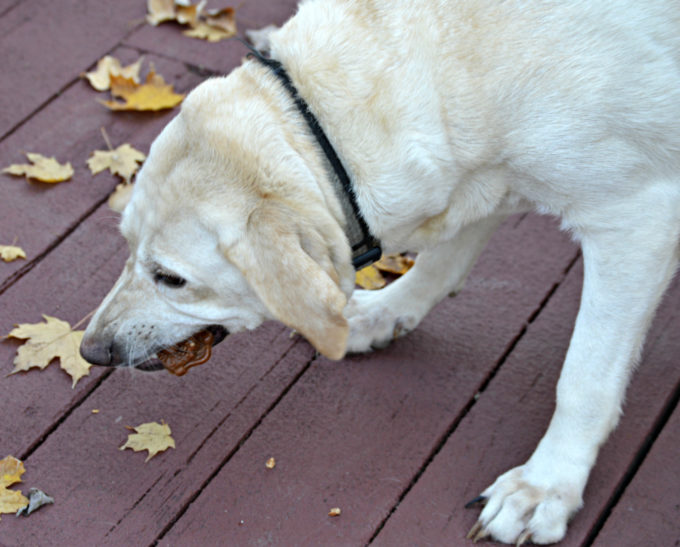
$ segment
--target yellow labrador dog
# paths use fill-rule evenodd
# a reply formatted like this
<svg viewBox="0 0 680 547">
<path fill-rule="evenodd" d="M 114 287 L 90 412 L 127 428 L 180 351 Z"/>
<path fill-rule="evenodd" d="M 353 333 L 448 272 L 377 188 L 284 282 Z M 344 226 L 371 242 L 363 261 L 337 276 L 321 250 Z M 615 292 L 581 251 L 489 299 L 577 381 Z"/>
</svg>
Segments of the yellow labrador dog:
<svg viewBox="0 0 680 547">
<path fill-rule="evenodd" d="M 123 273 L 91 321 L 82 344 L 82 354 L 94 364 L 157 367 L 156 352 L 209 327 L 218 341 L 227 332 L 253 328 L 273 317 L 304 334 L 321 353 L 336 360 L 349 351 L 366 351 L 414 328 L 433 305 L 461 285 L 488 238 L 507 214 L 530 210 L 557 215 L 582 246 L 586 272 L 581 305 L 557 389 L 557 408 L 547 431 L 528 462 L 501 475 L 482 495 L 485 506 L 472 535 L 510 542 L 550 543 L 564 538 L 569 517 L 582 505 L 582 493 L 599 448 L 618 421 L 624 391 L 655 309 L 677 266 L 680 225 L 680 0 L 306 0 L 285 27 L 270 34 L 272 63 L 256 55 L 226 77 L 208 80 L 189 94 L 180 113 L 155 140 L 121 222 L 132 253 Z M 353 242 L 349 227 L 361 224 L 387 251 L 418 251 L 417 264 L 408 274 L 380 292 L 354 291 Z M 344 166 L 352 187 L 348 191 L 338 189 Z"/>
</svg>

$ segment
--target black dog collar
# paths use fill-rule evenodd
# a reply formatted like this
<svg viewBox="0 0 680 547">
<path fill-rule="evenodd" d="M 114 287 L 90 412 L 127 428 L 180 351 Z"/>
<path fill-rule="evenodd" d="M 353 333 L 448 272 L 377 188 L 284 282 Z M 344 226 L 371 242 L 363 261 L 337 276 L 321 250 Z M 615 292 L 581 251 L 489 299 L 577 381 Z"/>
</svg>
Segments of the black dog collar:
<svg viewBox="0 0 680 547">
<path fill-rule="evenodd" d="M 324 153 L 335 175 L 334 186 L 347 220 L 347 234 L 352 249 L 353 265 L 357 270 L 378 260 L 382 252 L 379 241 L 371 233 L 359 208 L 350 178 L 315 116 L 311 112 L 306 102 L 298 93 L 289 76 L 279 61 L 265 57 L 248 43 L 240 39 L 238 40 L 250 50 L 250 55 L 270 69 L 281 82 L 292 98 Z"/>
</svg>

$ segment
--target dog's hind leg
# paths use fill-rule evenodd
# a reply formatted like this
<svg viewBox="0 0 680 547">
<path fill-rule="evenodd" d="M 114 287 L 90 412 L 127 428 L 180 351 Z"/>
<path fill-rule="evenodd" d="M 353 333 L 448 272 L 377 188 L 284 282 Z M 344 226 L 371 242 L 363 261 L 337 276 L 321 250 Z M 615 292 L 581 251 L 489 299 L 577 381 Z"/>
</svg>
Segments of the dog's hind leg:
<svg viewBox="0 0 680 547">
<path fill-rule="evenodd" d="M 403 276 L 385 288 L 378 291 L 356 290 L 346 308 L 344 313 L 349 322 L 350 330 L 347 352 L 362 352 L 386 346 L 392 339 L 405 334 L 414 329 L 435 304 L 452 292 L 460 290 L 468 273 L 487 242 L 504 217 L 495 216 L 481 220 L 462 229 L 455 238 L 443 242 L 418 254 L 414 267 Z"/>
<path fill-rule="evenodd" d="M 535 451 L 526 463 L 503 474 L 481 494 L 486 504 L 472 533 L 479 537 L 489 536 L 504 542 L 520 543 L 528 539 L 536 543 L 552 543 L 564 538 L 568 520 L 582 505 L 582 494 L 601 445 L 618 422 L 626 386 L 640 352 L 645 334 L 660 299 L 674 273 L 678 260 L 678 240 L 680 233 L 680 193 L 676 184 L 661 183 L 638 191 L 624 201 L 591 209 L 595 211 L 581 217 L 576 232 L 582 240 L 585 273 L 580 309 L 557 389 L 556 408 L 548 429 Z"/>
</svg>

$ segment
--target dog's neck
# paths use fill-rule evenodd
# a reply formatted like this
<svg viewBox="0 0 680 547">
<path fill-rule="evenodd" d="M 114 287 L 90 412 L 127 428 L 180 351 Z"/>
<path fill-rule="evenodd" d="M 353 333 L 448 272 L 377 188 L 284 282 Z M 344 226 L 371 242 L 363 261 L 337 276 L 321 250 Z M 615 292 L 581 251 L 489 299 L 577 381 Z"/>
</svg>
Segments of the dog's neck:
<svg viewBox="0 0 680 547">
<path fill-rule="evenodd" d="M 331 177 L 332 184 L 343 210 L 347 224 L 345 229 L 352 251 L 352 264 L 357 270 L 378 260 L 382 253 L 379 240 L 373 236 L 364 218 L 358 205 L 351 180 L 338 156 L 317 119 L 310 110 L 305 100 L 301 97 L 281 63 L 273 59 L 265 57 L 256 49 L 246 42 L 239 40 L 251 51 L 250 55 L 273 72 L 288 92 L 302 116 L 305 120 L 324 154 L 335 176 Z"/>
</svg>

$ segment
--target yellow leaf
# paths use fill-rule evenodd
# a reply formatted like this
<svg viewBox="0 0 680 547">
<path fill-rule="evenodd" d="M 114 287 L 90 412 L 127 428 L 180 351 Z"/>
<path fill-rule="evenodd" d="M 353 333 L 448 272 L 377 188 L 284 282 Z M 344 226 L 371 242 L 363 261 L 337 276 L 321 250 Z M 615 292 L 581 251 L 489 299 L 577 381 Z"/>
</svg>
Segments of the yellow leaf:
<svg viewBox="0 0 680 547">
<path fill-rule="evenodd" d="M 87 161 L 88 166 L 93 174 L 97 174 L 107 168 L 113 174 L 120 175 L 128 184 L 140 166 L 137 164 L 144 161 L 146 157 L 143 153 L 137 150 L 128 144 L 123 144 L 114 150 L 106 151 L 98 150 L 93 152 L 92 156 Z"/>
<path fill-rule="evenodd" d="M 175 443 L 171 435 L 170 427 L 164 422 L 160 424 L 156 422 L 152 422 L 142 424 L 136 427 L 128 427 L 137 433 L 130 434 L 125 444 L 118 449 L 122 450 L 130 448 L 136 451 L 148 450 L 149 453 L 145 461 L 146 462 L 158 453 L 164 451 L 170 447 L 175 448 Z"/>
<path fill-rule="evenodd" d="M 111 85 L 111 76 L 120 76 L 131 79 L 138 84 L 140 80 L 140 72 L 143 57 L 140 57 L 136 62 L 124 67 L 117 58 L 110 56 L 106 56 L 98 61 L 96 69 L 83 75 L 97 91 L 105 91 L 109 89 Z"/>
<path fill-rule="evenodd" d="M 380 270 L 385 272 L 397 275 L 403 275 L 414 265 L 415 261 L 410 257 L 398 254 L 391 254 L 389 255 L 383 255 L 379 261 L 374 264 L 375 267 Z"/>
<path fill-rule="evenodd" d="M 205 2 L 194 5 L 192 5 L 190 0 L 148 0 L 147 5 L 148 13 L 147 18 L 147 22 L 154 26 L 167 21 L 175 21 L 181 24 L 187 24 L 192 25 L 196 23 L 201 12 Z"/>
<path fill-rule="evenodd" d="M 221 9 L 208 11 L 203 16 L 206 23 L 212 27 L 220 29 L 231 36 L 235 35 L 237 32 L 236 20 L 235 18 L 236 14 L 235 9 L 231 7 Z"/>
<path fill-rule="evenodd" d="M 21 477 L 25 472 L 24 463 L 12 456 L 8 456 L 1 460 L 0 461 L 0 487 L 8 487 L 18 482 L 21 482 Z"/>
<path fill-rule="evenodd" d="M 110 89 L 111 93 L 114 97 L 123 98 L 132 94 L 139 88 L 141 84 L 132 78 L 120 75 L 111 75 L 111 84 Z"/>
<path fill-rule="evenodd" d="M 0 513 L 15 513 L 30 502 L 20 491 L 10 490 L 7 487 L 21 481 L 21 476 L 25 471 L 23 463 L 19 460 L 11 456 L 8 456 L 0 461 Z"/>
<path fill-rule="evenodd" d="M 162 22 L 176 20 L 176 9 L 174 0 L 147 0 L 147 7 L 148 12 L 147 17 L 147 22 L 155 27 Z"/>
<path fill-rule="evenodd" d="M 235 34 L 226 32 L 220 28 L 214 27 L 201 21 L 190 29 L 183 32 L 185 36 L 193 38 L 204 39 L 210 42 L 215 42 L 232 37 Z"/>
<path fill-rule="evenodd" d="M 15 164 L 3 169 L 4 172 L 14 175 L 27 177 L 48 183 L 57 183 L 70 179 L 74 172 L 70 162 L 64 165 L 60 164 L 54 157 L 48 158 L 40 154 L 32 153 L 27 153 L 26 155 L 32 164 Z"/>
<path fill-rule="evenodd" d="M 11 490 L 4 488 L 0 488 L 0 513 L 15 513 L 20 509 L 28 504 L 29 500 L 19 491 Z"/>
<path fill-rule="evenodd" d="M 111 94 L 122 99 L 126 102 L 112 101 L 102 101 L 103 104 L 112 110 L 118 110 L 155 111 L 174 107 L 183 100 L 184 95 L 175 93 L 171 84 L 167 84 L 161 76 L 156 74 L 152 67 L 144 84 L 139 85 L 129 78 L 111 76 Z"/>
<path fill-rule="evenodd" d="M 195 25 L 198 21 L 199 16 L 203 7 L 204 1 L 196 5 L 191 5 L 189 1 L 185 6 L 180 3 L 181 0 L 175 2 L 176 11 L 176 15 L 175 19 L 178 23 L 182 24 Z"/>
<path fill-rule="evenodd" d="M 8 334 L 8 337 L 28 340 L 18 349 L 14 362 L 15 367 L 10 374 L 36 367 L 43 369 L 51 363 L 54 359 L 59 358 L 61 367 L 73 378 L 72 387 L 74 387 L 80 378 L 89 374 L 90 364 L 81 357 L 79 350 L 84 331 L 73 331 L 67 322 L 43 314 L 46 323 L 26 324 L 20 324 Z"/>
<path fill-rule="evenodd" d="M 215 42 L 235 36 L 237 31 L 235 15 L 235 9 L 230 7 L 216 10 L 203 11 L 204 1 L 194 4 L 189 0 L 147 0 L 148 13 L 146 21 L 155 26 L 164 21 L 174 21 L 180 24 L 191 26 L 183 34 L 190 37 L 203 39 Z"/>
<path fill-rule="evenodd" d="M 0 258 L 6 262 L 10 262 L 17 259 L 22 258 L 26 258 L 25 252 L 21 247 L 11 245 L 7 246 L 3 245 L 0 245 Z"/>
<path fill-rule="evenodd" d="M 374 290 L 382 288 L 386 285 L 386 281 L 378 270 L 372 265 L 363 268 L 356 273 L 356 278 L 355 280 L 356 284 L 365 289 L 370 290 Z"/>
<path fill-rule="evenodd" d="M 203 15 L 201 19 L 190 23 L 191 29 L 183 32 L 183 34 L 190 37 L 204 39 L 210 42 L 217 42 L 221 40 L 230 38 L 236 34 L 237 30 L 235 16 L 235 10 L 232 8 L 224 8 L 224 9 L 207 12 Z"/>
</svg>

